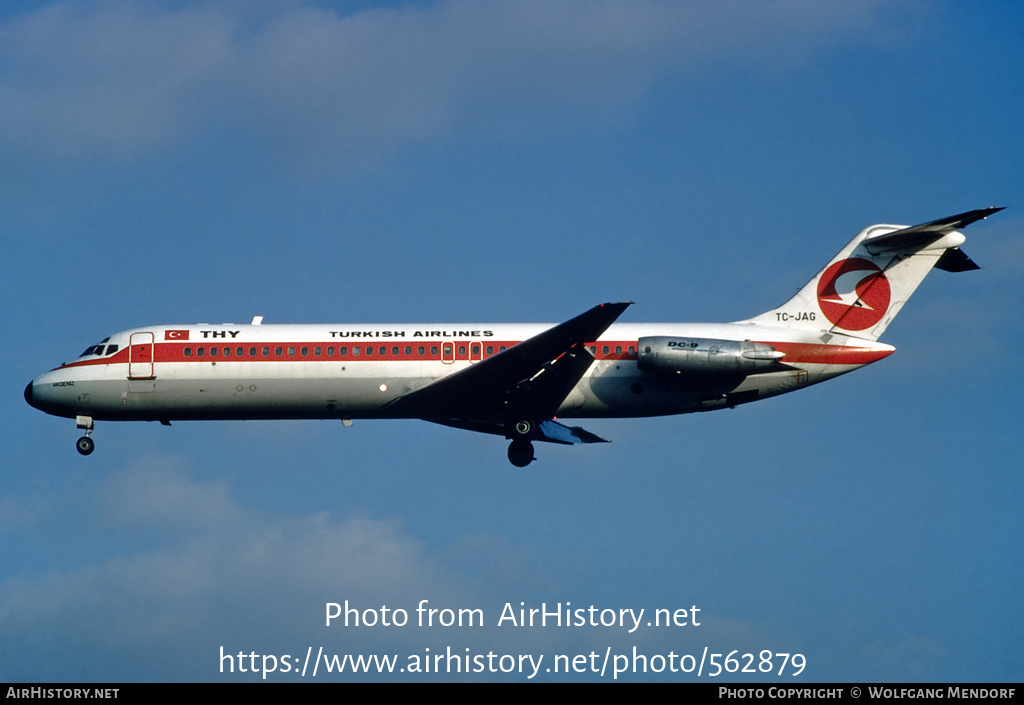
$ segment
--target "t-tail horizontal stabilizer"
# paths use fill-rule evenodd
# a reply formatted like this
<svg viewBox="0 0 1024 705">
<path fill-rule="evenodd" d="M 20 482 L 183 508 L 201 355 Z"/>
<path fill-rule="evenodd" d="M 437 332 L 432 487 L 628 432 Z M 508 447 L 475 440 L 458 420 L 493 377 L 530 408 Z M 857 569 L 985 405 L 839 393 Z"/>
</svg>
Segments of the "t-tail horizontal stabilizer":
<svg viewBox="0 0 1024 705">
<path fill-rule="evenodd" d="M 992 207 L 975 210 L 910 227 L 899 229 L 879 235 L 868 236 L 863 243 L 872 254 L 897 250 L 915 250 L 920 249 L 938 240 L 945 235 L 974 223 L 1004 209 L 1004 207 Z"/>
</svg>

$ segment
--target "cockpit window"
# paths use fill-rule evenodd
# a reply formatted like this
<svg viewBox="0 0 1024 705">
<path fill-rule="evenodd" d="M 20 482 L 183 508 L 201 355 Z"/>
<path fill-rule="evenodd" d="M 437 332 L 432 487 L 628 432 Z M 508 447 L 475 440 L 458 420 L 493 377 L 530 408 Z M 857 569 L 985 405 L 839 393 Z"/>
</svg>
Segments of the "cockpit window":
<svg viewBox="0 0 1024 705">
<path fill-rule="evenodd" d="M 89 347 L 78 356 L 80 357 L 84 357 L 92 355 L 103 355 L 105 347 L 104 344 L 108 342 L 110 338 L 106 337 L 97 344 Z M 112 345 L 106 350 L 106 354 L 112 354 L 117 351 L 118 347 L 117 345 Z"/>
</svg>

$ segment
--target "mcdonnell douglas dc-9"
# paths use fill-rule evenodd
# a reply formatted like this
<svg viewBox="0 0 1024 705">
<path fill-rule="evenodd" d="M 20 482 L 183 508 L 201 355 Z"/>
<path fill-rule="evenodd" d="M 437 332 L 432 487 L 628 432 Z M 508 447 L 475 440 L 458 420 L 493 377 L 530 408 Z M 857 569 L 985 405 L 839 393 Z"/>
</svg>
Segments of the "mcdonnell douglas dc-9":
<svg viewBox="0 0 1024 705">
<path fill-rule="evenodd" d="M 607 441 L 580 427 L 565 425 L 556 419 L 655 416 L 715 410 L 783 394 L 844 374 L 890 355 L 896 348 L 877 341 L 932 267 L 955 272 L 979 268 L 959 247 L 966 239 L 959 230 L 1002 209 L 988 207 L 914 226 L 874 225 L 863 230 L 787 303 L 750 319 L 728 323 L 615 323 L 631 302 L 601 304 L 561 324 L 376 324 L 264 325 L 258 316 L 249 324 L 161 325 L 130 329 L 102 339 L 75 359 L 37 377 L 24 390 L 27 403 L 47 413 L 74 419 L 85 434 L 76 443 L 82 456 L 94 452 L 93 421 L 135 420 L 158 421 L 232 419 L 339 419 L 349 426 L 353 419 L 420 419 L 463 429 L 499 435 L 511 441 L 507 456 L 513 465 L 524 468 L 535 459 L 533 442 L 594 443 Z"/>
</svg>

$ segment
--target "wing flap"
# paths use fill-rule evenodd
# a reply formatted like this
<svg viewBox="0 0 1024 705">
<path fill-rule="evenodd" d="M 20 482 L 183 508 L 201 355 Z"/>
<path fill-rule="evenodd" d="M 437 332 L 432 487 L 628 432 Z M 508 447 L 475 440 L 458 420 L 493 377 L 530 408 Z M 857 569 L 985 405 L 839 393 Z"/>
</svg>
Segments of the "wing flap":
<svg viewBox="0 0 1024 705">
<path fill-rule="evenodd" d="M 538 435 L 531 440 L 550 442 L 567 445 L 585 443 L 606 443 L 610 442 L 578 426 L 568 427 L 552 419 L 541 422 L 538 426 Z M 424 419 L 433 423 L 461 429 L 507 437 L 507 428 L 504 423 L 490 422 L 468 421 L 457 419 Z"/>
<path fill-rule="evenodd" d="M 545 440 L 567 444 L 582 443 L 606 443 L 610 442 L 578 426 L 568 427 L 556 421 L 548 419 L 539 424 L 539 429 L 542 435 L 542 440 Z"/>
</svg>

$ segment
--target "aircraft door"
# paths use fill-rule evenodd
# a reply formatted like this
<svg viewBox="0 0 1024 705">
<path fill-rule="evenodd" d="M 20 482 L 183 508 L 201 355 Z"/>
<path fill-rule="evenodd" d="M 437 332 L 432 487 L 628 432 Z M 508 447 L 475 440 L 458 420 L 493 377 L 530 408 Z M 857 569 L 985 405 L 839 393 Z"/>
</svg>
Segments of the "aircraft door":
<svg viewBox="0 0 1024 705">
<path fill-rule="evenodd" d="M 155 376 L 153 370 L 154 352 L 154 334 L 150 332 L 132 333 L 130 340 L 129 353 L 129 379 L 151 379 Z"/>
</svg>

